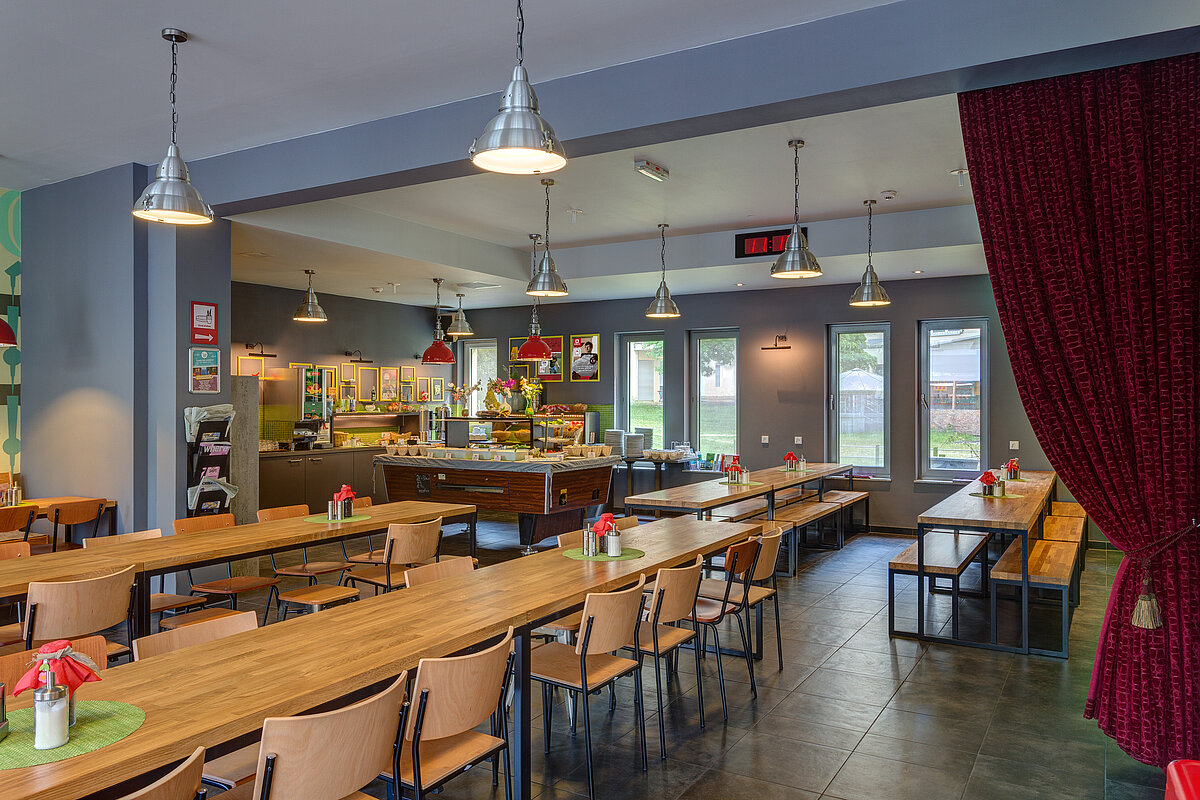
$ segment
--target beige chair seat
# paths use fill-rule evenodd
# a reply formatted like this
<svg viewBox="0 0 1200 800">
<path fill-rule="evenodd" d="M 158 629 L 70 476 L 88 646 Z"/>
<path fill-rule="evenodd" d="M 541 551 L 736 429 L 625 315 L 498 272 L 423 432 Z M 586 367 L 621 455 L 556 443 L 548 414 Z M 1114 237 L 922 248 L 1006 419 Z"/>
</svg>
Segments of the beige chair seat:
<svg viewBox="0 0 1200 800">
<path fill-rule="evenodd" d="M 566 632 L 578 632 L 582 625 L 582 610 L 559 618 L 539 626 L 548 629 Z"/>
<path fill-rule="evenodd" d="M 230 578 L 221 579 L 193 585 L 191 591 L 206 594 L 229 596 L 257 590 L 266 589 L 278 585 L 279 581 L 273 578 L 267 578 L 256 576 L 235 576 Z"/>
<path fill-rule="evenodd" d="M 188 613 L 168 616 L 161 618 L 159 628 L 165 630 L 172 630 L 196 623 L 223 618 L 236 615 L 242 613 L 229 608 L 218 608 L 214 607 Z"/>
<path fill-rule="evenodd" d="M 700 584 L 699 595 L 704 598 L 715 600 L 724 600 L 727 583 L 725 580 L 715 579 L 703 579 Z M 749 592 L 749 604 L 753 606 L 771 597 L 776 593 L 774 589 L 762 586 L 752 585 Z M 741 585 L 735 583 L 730 590 L 730 600 L 740 600 L 742 589 Z"/>
<path fill-rule="evenodd" d="M 406 567 L 420 565 L 411 565 L 393 564 L 391 570 L 391 582 L 389 587 L 387 569 L 384 565 L 366 567 L 347 572 L 342 579 L 346 582 L 352 581 L 364 583 L 381 588 L 401 588 L 405 586 L 404 574 Z"/>
<path fill-rule="evenodd" d="M 358 589 L 352 587 L 323 584 L 319 584 L 300 588 L 280 594 L 278 598 L 280 602 L 319 608 L 352 600 L 358 597 L 360 593 Z"/>
<path fill-rule="evenodd" d="M 349 569 L 352 565 L 345 561 L 315 561 L 295 565 L 278 567 L 274 571 L 276 576 L 301 577 L 314 577 L 343 571 Z"/>
<path fill-rule="evenodd" d="M 203 771 L 204 778 L 230 786 L 238 787 L 244 784 L 252 787 L 256 772 L 260 746 L 256 743 L 217 758 L 205 761 Z"/>
<path fill-rule="evenodd" d="M 427 786 L 434 784 L 495 752 L 505 744 L 502 739 L 472 730 L 448 737 L 432 740 L 420 740 L 421 773 L 422 783 Z M 413 784 L 411 741 L 405 741 L 401 748 L 401 782 L 409 786 Z M 382 774 L 389 779 L 393 777 L 390 770 Z"/>
<path fill-rule="evenodd" d="M 695 619 L 701 622 L 714 622 L 720 620 L 724 614 L 735 613 L 739 607 L 733 603 L 728 603 L 699 596 L 696 601 L 695 608 Z M 687 619 L 693 619 L 693 615 L 689 615 Z"/>
<path fill-rule="evenodd" d="M 206 602 L 204 597 L 199 597 L 165 593 L 155 593 L 151 595 L 150 610 L 152 614 L 167 611 L 203 606 Z"/>
<path fill-rule="evenodd" d="M 696 636 L 695 632 L 689 628 L 685 628 L 668 625 L 658 625 L 658 636 L 659 652 L 664 653 L 690 640 Z M 638 636 L 640 649 L 647 654 L 654 655 L 654 636 L 652 626 L 644 622 L 639 628 Z M 629 648 L 634 647 L 631 641 Z"/>
<path fill-rule="evenodd" d="M 574 647 L 556 642 L 552 642 L 531 651 L 531 676 L 577 690 L 581 690 L 580 659 Z M 586 656 L 589 685 L 588 690 L 605 685 L 613 679 L 637 670 L 638 662 L 634 659 L 606 654 L 595 654 Z"/>
<path fill-rule="evenodd" d="M 386 552 L 383 548 L 363 553 L 348 556 L 348 561 L 358 564 L 383 564 L 386 560 Z"/>
</svg>

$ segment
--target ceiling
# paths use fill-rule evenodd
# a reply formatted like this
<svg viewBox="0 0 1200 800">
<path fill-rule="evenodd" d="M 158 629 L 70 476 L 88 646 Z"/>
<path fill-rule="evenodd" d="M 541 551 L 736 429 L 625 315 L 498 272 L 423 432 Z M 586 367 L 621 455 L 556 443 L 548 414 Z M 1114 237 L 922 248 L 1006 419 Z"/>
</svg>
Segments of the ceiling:
<svg viewBox="0 0 1200 800">
<path fill-rule="evenodd" d="M 24 189 L 128 162 L 157 163 L 169 137 L 168 87 L 169 49 L 158 33 L 164 26 L 183 28 L 193 39 L 180 48 L 180 145 L 186 159 L 196 159 L 502 91 L 514 59 L 515 3 L 473 0 L 254 0 L 156 0 L 29 2 L 6 0 L 0 7 L 0 97 L 0 187 Z M 526 62 L 534 83 L 881 5 L 883 0 L 743 0 L 733 8 L 724 0 L 607 0 L 601 3 L 527 1 Z M 475 131 L 461 131 L 464 153 Z"/>
</svg>

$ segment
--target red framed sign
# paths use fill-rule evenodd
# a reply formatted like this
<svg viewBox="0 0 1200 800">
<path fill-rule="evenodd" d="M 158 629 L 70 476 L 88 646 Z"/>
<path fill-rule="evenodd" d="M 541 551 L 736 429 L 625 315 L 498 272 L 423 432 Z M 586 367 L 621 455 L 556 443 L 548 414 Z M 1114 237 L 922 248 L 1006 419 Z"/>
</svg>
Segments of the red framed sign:
<svg viewBox="0 0 1200 800">
<path fill-rule="evenodd" d="M 213 346 L 217 344 L 217 304 L 192 301 L 191 306 L 191 344 L 203 344 Z"/>
</svg>

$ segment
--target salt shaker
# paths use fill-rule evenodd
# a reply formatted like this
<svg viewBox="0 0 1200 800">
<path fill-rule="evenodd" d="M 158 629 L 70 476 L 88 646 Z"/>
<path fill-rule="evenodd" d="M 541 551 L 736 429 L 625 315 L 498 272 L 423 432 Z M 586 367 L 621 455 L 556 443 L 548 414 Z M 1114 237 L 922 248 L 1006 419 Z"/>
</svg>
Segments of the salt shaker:
<svg viewBox="0 0 1200 800">
<path fill-rule="evenodd" d="M 606 554 L 610 557 L 619 557 L 622 552 L 621 539 L 619 531 L 615 528 L 605 537 L 606 549 Z"/>
<path fill-rule="evenodd" d="M 598 548 L 597 535 L 592 527 L 588 526 L 584 532 L 582 547 L 582 553 L 584 557 L 593 557 L 597 554 Z"/>
<path fill-rule="evenodd" d="M 69 712 L 69 701 L 66 687 L 56 684 L 53 671 L 45 671 L 46 681 L 44 685 L 34 691 L 35 733 L 34 748 L 38 750 L 54 749 L 66 744 L 68 740 Z"/>
</svg>

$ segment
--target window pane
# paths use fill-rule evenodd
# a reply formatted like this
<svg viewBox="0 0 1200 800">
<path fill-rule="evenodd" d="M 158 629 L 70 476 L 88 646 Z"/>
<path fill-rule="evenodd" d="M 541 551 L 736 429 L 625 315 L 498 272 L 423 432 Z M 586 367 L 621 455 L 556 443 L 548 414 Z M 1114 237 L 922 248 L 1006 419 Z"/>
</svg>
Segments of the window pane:
<svg viewBox="0 0 1200 800">
<path fill-rule="evenodd" d="M 737 335 L 719 336 L 704 335 L 697 340 L 697 361 L 695 370 L 697 407 L 697 447 L 700 453 L 737 454 Z"/>
<path fill-rule="evenodd" d="M 926 467 L 933 470 L 981 470 L 982 394 L 982 326 L 953 327 L 946 325 L 932 325 L 927 328 L 925 340 L 927 370 L 925 391 L 928 407 Z"/>
<path fill-rule="evenodd" d="M 836 384 L 836 460 L 840 463 L 883 469 L 887 467 L 887 389 L 886 330 L 835 332 Z"/>
<path fill-rule="evenodd" d="M 663 392 L 663 343 L 661 339 L 626 341 L 623 355 L 624 383 L 622 397 L 627 398 L 628 408 L 624 410 L 628 431 L 641 427 L 654 430 L 654 448 L 662 447 L 664 435 Z"/>
<path fill-rule="evenodd" d="M 472 416 L 485 408 L 484 402 L 487 382 L 497 376 L 497 348 L 495 343 L 480 343 L 467 343 L 467 373 L 465 382 L 468 386 L 478 381 L 482 384 L 480 389 L 469 396 L 468 407 Z"/>
</svg>

